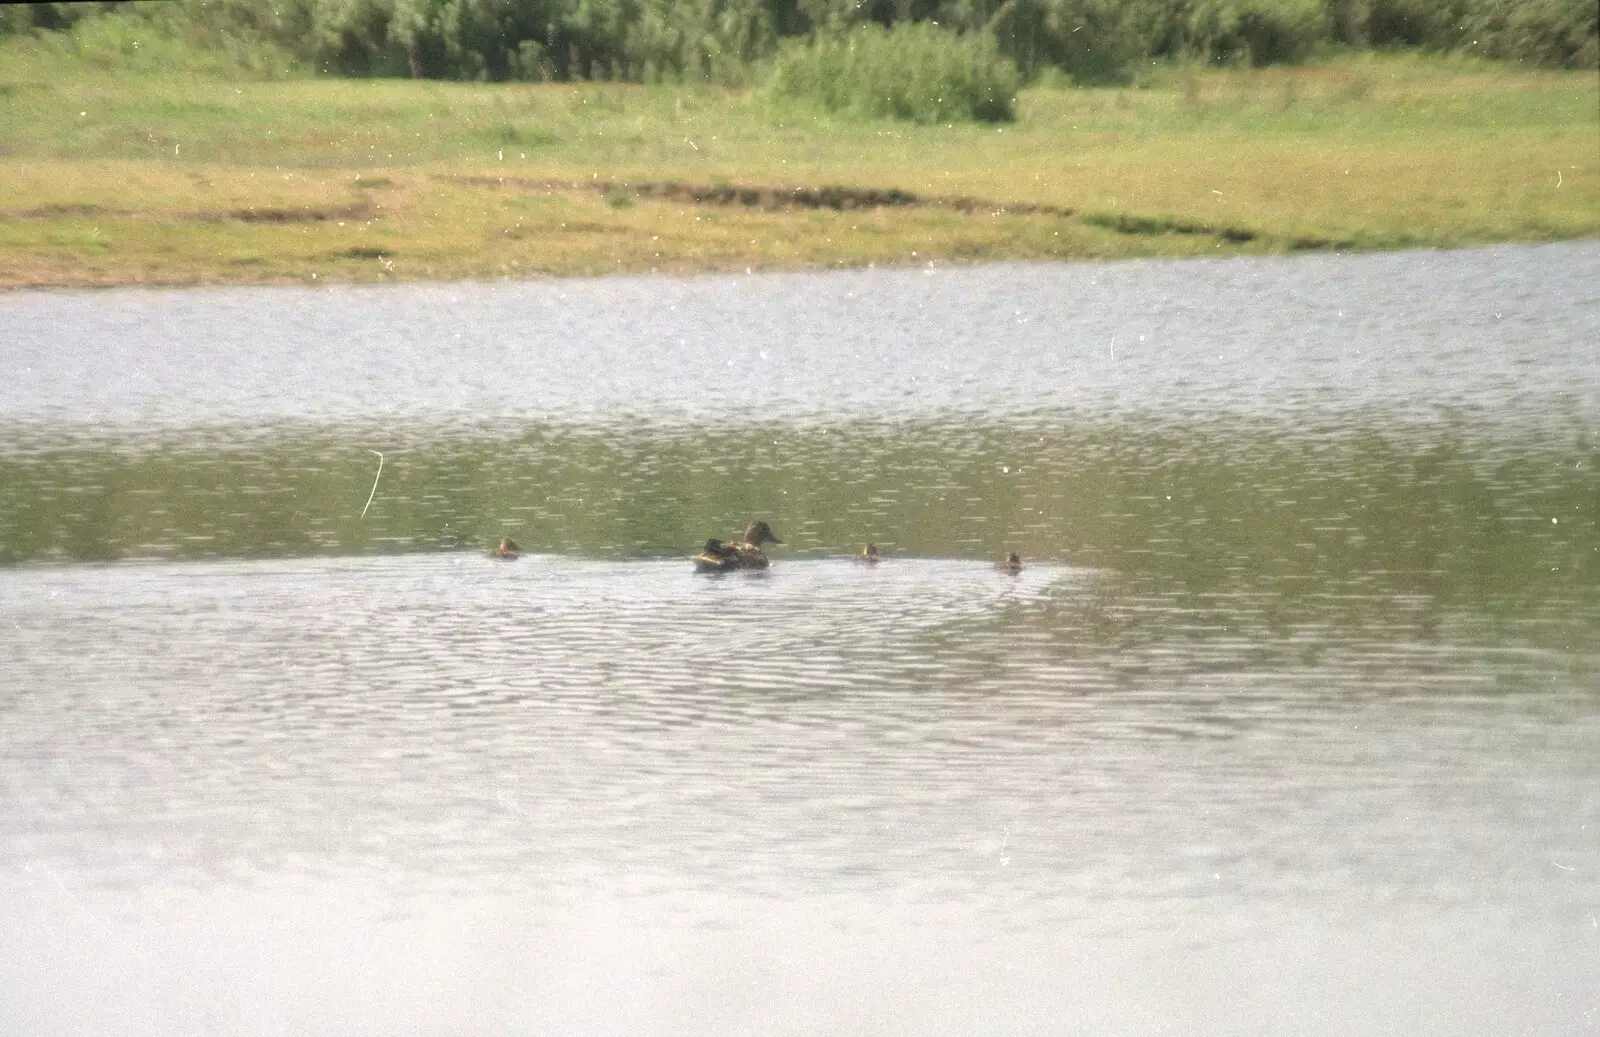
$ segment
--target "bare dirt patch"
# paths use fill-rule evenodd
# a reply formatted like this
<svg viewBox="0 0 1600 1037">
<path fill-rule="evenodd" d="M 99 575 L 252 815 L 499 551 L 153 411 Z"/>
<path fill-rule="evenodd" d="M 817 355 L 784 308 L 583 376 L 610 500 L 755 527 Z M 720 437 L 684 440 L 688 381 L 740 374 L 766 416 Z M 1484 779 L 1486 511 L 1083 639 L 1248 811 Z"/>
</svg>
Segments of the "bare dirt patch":
<svg viewBox="0 0 1600 1037">
<path fill-rule="evenodd" d="M 250 207 L 219 212 L 202 212 L 193 214 L 190 218 L 208 222 L 237 221 L 248 223 L 261 223 L 278 224 L 304 222 L 322 222 L 339 219 L 352 220 L 370 219 L 375 213 L 374 207 L 364 203 L 331 208 L 304 207 L 300 208 Z"/>
<path fill-rule="evenodd" d="M 48 204 L 14 214 L 14 218 L 25 219 L 55 219 L 79 217 L 88 218 L 106 216 L 125 216 L 130 214 L 125 211 L 112 209 L 92 204 L 76 203 L 67 204 Z"/>
<path fill-rule="evenodd" d="M 802 209 L 845 211 L 880 209 L 942 209 L 960 212 L 1071 217 L 1076 213 L 1072 208 L 1024 202 L 1002 202 L 970 197 L 927 197 L 897 188 L 866 188 L 831 185 L 818 187 L 733 184 L 699 184 L 681 181 L 566 181 L 487 176 L 441 176 L 448 182 L 477 186 L 502 187 L 546 193 L 598 193 L 604 195 L 621 195 L 707 206 L 757 208 L 765 210 Z"/>
</svg>

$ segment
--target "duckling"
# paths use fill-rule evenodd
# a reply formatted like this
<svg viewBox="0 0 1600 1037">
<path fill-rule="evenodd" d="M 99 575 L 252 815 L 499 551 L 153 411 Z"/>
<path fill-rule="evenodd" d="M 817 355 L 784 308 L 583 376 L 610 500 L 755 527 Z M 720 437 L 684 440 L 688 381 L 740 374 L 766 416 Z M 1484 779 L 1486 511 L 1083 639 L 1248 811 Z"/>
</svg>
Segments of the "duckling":
<svg viewBox="0 0 1600 1037">
<path fill-rule="evenodd" d="M 702 552 L 692 557 L 698 572 L 717 572 L 738 569 L 764 569 L 770 565 L 770 560 L 760 547 L 765 543 L 782 543 L 766 521 L 754 520 L 747 526 L 742 541 L 728 544 L 714 538 L 708 539 Z"/>
<path fill-rule="evenodd" d="M 1018 573 L 1023 569 L 1023 564 L 1019 554 L 1011 551 L 1005 559 L 997 564 L 997 568 L 1003 571 L 1014 574 Z"/>
<path fill-rule="evenodd" d="M 867 543 L 858 554 L 854 556 L 854 560 L 861 564 L 876 565 L 881 559 L 879 550 L 875 544 Z"/>
<path fill-rule="evenodd" d="M 509 538 L 504 538 L 499 543 L 496 549 L 490 553 L 490 557 L 501 560 L 514 560 L 519 557 L 520 549 L 519 545 Z"/>
</svg>

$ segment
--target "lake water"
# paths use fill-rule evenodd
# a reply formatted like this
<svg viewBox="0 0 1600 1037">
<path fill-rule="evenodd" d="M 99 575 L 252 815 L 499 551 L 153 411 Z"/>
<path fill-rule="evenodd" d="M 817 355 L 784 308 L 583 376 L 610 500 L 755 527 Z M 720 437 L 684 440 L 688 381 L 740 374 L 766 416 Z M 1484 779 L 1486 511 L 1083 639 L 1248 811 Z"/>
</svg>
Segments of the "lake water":
<svg viewBox="0 0 1600 1037">
<path fill-rule="evenodd" d="M 0 1032 L 35 1034 L 821 1034 L 1586 1034 L 1600 1027 L 1600 242 L 1447 253 L 465 285 L 0 294 L 0 1003 Z M 762 574 L 696 576 L 685 556 L 758 515 L 785 539 Z M 516 563 L 484 557 L 502 535 L 527 551 Z M 885 551 L 876 568 L 847 559 L 868 540 Z M 1014 576 L 992 564 L 1013 549 L 1029 564 Z"/>
</svg>

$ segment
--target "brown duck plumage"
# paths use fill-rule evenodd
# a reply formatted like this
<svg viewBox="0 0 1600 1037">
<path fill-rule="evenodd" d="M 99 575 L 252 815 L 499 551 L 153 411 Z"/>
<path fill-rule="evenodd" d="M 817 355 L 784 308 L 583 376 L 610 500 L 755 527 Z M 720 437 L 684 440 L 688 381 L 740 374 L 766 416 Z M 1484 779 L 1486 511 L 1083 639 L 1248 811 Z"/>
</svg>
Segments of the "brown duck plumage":
<svg viewBox="0 0 1600 1037">
<path fill-rule="evenodd" d="M 718 572 L 742 569 L 766 569 L 771 561 L 761 548 L 764 543 L 782 543 L 765 520 L 754 520 L 746 528 L 742 541 L 731 543 L 725 543 L 714 538 L 707 540 L 703 550 L 692 557 L 698 572 Z"/>
</svg>

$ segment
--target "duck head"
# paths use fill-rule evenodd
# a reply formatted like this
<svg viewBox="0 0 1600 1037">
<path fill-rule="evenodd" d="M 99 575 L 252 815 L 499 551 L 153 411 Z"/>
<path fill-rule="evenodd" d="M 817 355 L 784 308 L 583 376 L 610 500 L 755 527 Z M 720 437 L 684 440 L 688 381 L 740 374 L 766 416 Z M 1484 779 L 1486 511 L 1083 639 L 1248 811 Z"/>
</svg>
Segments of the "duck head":
<svg viewBox="0 0 1600 1037">
<path fill-rule="evenodd" d="M 744 543 L 758 548 L 765 543 L 784 543 L 774 533 L 769 524 L 763 520 L 756 520 L 749 523 L 744 533 Z"/>
</svg>

